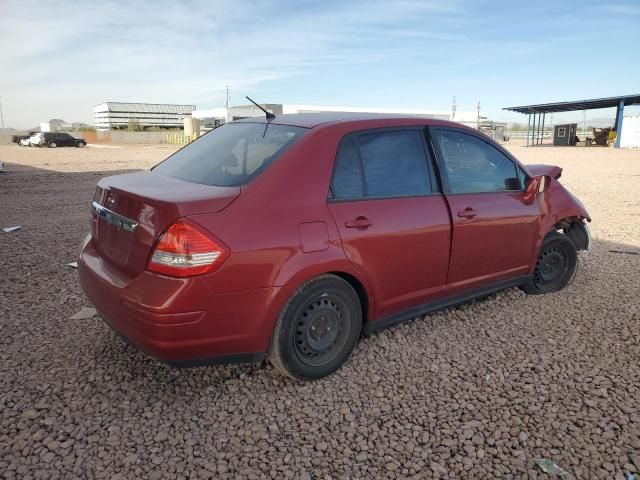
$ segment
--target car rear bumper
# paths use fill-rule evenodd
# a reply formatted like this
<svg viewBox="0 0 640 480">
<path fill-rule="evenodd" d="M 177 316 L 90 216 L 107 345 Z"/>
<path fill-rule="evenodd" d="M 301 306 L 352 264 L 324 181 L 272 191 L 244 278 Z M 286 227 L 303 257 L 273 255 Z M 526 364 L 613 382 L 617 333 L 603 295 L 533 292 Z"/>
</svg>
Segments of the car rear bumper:
<svg viewBox="0 0 640 480">
<path fill-rule="evenodd" d="M 162 361 L 179 366 L 191 366 L 214 363 L 258 361 L 263 358 L 267 349 L 273 327 L 274 319 L 269 319 L 269 312 L 279 288 L 275 287 L 213 294 L 207 286 L 207 275 L 185 279 L 172 278 L 145 271 L 133 279 L 127 277 L 104 260 L 96 249 L 93 240 L 89 240 L 83 248 L 78 261 L 80 280 L 83 290 L 105 322 L 117 333 L 144 352 Z"/>
</svg>

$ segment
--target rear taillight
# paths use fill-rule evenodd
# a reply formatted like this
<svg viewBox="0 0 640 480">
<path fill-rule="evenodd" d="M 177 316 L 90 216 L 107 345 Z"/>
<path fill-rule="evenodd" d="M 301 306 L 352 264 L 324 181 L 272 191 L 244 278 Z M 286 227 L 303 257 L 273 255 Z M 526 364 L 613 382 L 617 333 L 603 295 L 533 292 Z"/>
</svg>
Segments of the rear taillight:
<svg viewBox="0 0 640 480">
<path fill-rule="evenodd" d="M 229 255 L 229 249 L 203 229 L 195 224 L 185 219 L 181 219 L 172 224 L 159 238 L 154 247 L 148 266 L 148 270 L 171 276 L 184 277 L 209 273 L 219 268 Z"/>
</svg>

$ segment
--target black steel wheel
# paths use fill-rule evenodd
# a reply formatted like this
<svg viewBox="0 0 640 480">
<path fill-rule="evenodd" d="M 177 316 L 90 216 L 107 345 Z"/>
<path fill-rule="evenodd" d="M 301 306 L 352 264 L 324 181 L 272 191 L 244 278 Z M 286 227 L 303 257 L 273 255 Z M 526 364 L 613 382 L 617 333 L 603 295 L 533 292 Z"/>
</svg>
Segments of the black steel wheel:
<svg viewBox="0 0 640 480">
<path fill-rule="evenodd" d="M 346 323 L 345 314 L 349 315 L 347 306 L 339 296 L 326 293 L 310 301 L 296 320 L 295 339 L 294 347 L 297 355 L 302 362 L 310 366 L 319 366 L 333 359 L 343 349 L 348 336 L 342 335 L 344 329 L 349 327 Z"/>
<path fill-rule="evenodd" d="M 549 293 L 559 291 L 572 281 L 577 269 L 577 251 L 575 246 L 571 239 L 566 236 L 554 231 L 547 235 L 541 247 L 533 274 L 523 287 L 527 293 L 538 294 Z"/>
<path fill-rule="evenodd" d="M 307 380 L 323 377 L 335 371 L 347 360 L 354 348 L 360 335 L 362 320 L 362 311 L 357 293 L 349 283 L 337 276 L 327 274 L 315 278 L 302 285 L 291 298 L 283 310 L 276 324 L 270 347 L 269 357 L 274 366 L 285 375 L 296 379 Z"/>
</svg>

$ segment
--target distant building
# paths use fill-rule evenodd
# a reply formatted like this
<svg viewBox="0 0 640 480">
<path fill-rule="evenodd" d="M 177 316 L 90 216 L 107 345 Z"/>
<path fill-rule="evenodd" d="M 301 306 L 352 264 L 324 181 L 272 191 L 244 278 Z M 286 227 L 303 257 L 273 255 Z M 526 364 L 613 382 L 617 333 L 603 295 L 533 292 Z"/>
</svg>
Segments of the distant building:
<svg viewBox="0 0 640 480">
<path fill-rule="evenodd" d="M 226 114 L 227 116 L 226 108 L 210 108 L 212 109 L 195 110 L 192 112 L 192 116 L 200 120 L 202 128 L 207 129 L 214 128 L 226 122 Z"/>
<path fill-rule="evenodd" d="M 330 106 L 283 104 L 260 104 L 263 108 L 276 115 L 304 113 L 334 112 L 341 113 L 373 113 L 423 116 L 443 120 L 452 120 L 478 129 L 479 119 L 483 121 L 487 118 L 478 115 L 478 111 L 456 111 L 454 115 L 453 111 L 443 111 L 423 109 L 369 108 L 342 106 Z M 194 117 L 203 119 L 203 126 L 214 123 L 219 124 L 226 120 L 230 121 L 251 117 L 259 117 L 265 114 L 253 104 L 246 105 L 235 106 L 229 107 L 228 119 L 226 119 L 226 110 L 222 108 L 216 108 L 208 110 L 197 110 L 193 112 Z"/>
<path fill-rule="evenodd" d="M 184 118 L 190 115 L 196 109 L 195 105 L 159 104 L 137 103 L 107 102 L 94 107 L 94 120 L 96 129 L 125 128 L 132 123 L 136 123 L 143 128 L 151 127 L 170 128 L 182 128 L 184 124 Z"/>
</svg>

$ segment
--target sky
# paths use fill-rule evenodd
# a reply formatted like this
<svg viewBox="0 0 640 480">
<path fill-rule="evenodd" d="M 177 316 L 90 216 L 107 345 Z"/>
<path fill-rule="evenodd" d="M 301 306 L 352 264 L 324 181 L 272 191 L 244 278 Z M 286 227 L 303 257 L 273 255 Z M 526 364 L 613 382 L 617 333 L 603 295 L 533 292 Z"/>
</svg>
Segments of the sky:
<svg viewBox="0 0 640 480">
<path fill-rule="evenodd" d="M 526 122 L 526 116 L 501 110 L 508 106 L 640 93 L 640 1 L 558 1 L 409 0 L 293 1 L 260 0 L 174 1 L 148 0 L 99 2 L 0 0 L 0 94 L 6 127 L 28 128 L 53 118 L 92 123 L 94 105 L 108 101 L 196 104 L 199 109 L 224 106 L 225 85 L 231 86 L 231 105 L 246 104 L 245 94 L 263 103 L 279 103 L 449 110 L 455 95 L 458 111 L 472 111 L 480 101 L 483 114 L 494 120 Z M 608 111 L 587 111 L 588 118 L 613 115 Z M 582 113 L 572 115 L 582 121 Z"/>
</svg>

